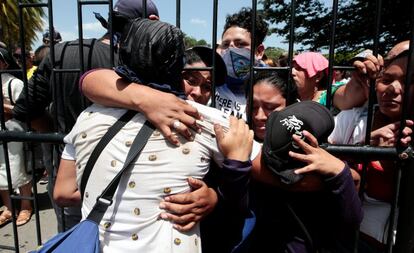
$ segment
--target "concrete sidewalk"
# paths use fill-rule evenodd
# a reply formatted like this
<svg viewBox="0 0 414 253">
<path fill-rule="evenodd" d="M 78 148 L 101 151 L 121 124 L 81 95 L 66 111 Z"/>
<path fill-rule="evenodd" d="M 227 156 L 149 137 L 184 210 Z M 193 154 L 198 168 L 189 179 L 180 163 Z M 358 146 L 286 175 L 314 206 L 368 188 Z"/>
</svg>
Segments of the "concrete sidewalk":
<svg viewBox="0 0 414 253">
<path fill-rule="evenodd" d="M 43 185 L 37 184 L 38 188 L 39 219 L 40 223 L 41 237 L 42 243 L 46 242 L 46 241 L 57 233 L 57 225 L 56 216 L 50 202 L 47 191 L 47 185 Z M 26 224 L 17 228 L 18 232 L 19 247 L 18 251 L 24 253 L 33 250 L 37 248 L 36 219 L 35 215 L 33 214 L 30 221 Z M 14 250 L 14 239 L 13 227 L 11 222 L 6 225 L 0 228 L 0 252 L 3 253 L 18 252 Z M 4 247 L 8 247 L 13 249 L 4 249 Z"/>
</svg>

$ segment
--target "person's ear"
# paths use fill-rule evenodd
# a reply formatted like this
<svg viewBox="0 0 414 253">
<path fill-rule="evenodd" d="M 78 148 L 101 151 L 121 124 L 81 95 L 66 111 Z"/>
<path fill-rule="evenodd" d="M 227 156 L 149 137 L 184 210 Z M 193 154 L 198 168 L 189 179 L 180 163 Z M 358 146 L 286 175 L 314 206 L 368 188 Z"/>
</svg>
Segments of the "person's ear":
<svg viewBox="0 0 414 253">
<path fill-rule="evenodd" d="M 263 44 L 261 44 L 258 46 L 257 47 L 255 54 L 256 58 L 259 60 L 261 60 L 265 52 L 265 48 Z"/>
<path fill-rule="evenodd" d="M 159 20 L 159 16 L 152 14 L 150 15 L 149 15 L 148 19 L 153 20 Z"/>
</svg>

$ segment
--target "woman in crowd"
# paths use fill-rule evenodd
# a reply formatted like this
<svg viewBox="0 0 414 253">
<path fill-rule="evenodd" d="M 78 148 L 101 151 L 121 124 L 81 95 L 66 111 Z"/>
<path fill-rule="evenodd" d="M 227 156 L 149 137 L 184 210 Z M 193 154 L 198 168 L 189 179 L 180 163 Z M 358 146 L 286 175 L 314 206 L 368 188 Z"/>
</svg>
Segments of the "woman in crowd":
<svg viewBox="0 0 414 253">
<path fill-rule="evenodd" d="M 297 102 L 297 90 L 295 86 L 287 85 L 287 82 L 275 72 L 265 71 L 261 71 L 254 76 L 253 85 L 253 103 L 252 110 L 253 130 L 255 134 L 255 139 L 261 142 L 263 141 L 265 132 L 265 124 L 270 113 L 274 111 L 279 111 L 289 105 Z M 246 85 L 250 82 L 248 79 Z"/>
<path fill-rule="evenodd" d="M 404 41 L 394 46 L 390 51 L 384 61 L 384 69 L 380 70 L 374 65 L 382 65 L 382 59 L 377 59 L 371 54 L 367 59 L 355 63 L 360 71 L 356 72 L 361 76 L 356 80 L 365 82 L 368 75 L 376 78 L 376 93 L 379 107 L 374 113 L 370 144 L 376 146 L 397 146 L 403 99 L 406 87 L 405 82 L 408 57 L 409 41 Z M 367 169 L 365 190 L 363 202 L 364 216 L 360 229 L 360 252 L 366 253 L 379 252 L 385 252 L 392 197 L 394 193 L 396 169 L 394 161 L 379 160 L 370 162 Z M 332 144 L 364 144 L 367 121 L 367 106 L 341 112 L 336 119 L 336 126 L 329 140 Z M 408 145 L 411 139 L 413 120 L 406 120 L 400 141 L 403 146 Z M 363 82 L 360 87 L 369 88 Z"/>
<path fill-rule="evenodd" d="M 31 177 L 26 173 L 25 154 L 22 142 L 10 142 L 8 145 L 8 155 L 10 167 L 12 185 L 12 189 L 19 189 L 20 195 L 24 197 L 31 197 Z M 14 131 L 25 131 L 25 124 L 15 119 L 11 118 L 11 111 L 15 102 L 22 91 L 24 85 L 22 81 L 9 73 L 2 73 L 1 76 L 4 112 L 5 120 L 8 120 L 5 124 L 7 130 Z M 6 170 L 6 162 L 3 147 L 0 147 L 0 194 L 3 202 L 6 208 L 0 216 L 0 226 L 4 225 L 12 220 L 11 205 L 11 201 L 8 190 L 8 184 Z M 17 217 L 16 224 L 19 226 L 27 223 L 30 219 L 32 212 L 30 200 L 25 199 L 21 200 L 20 211 Z M 19 68 L 17 64 L 6 49 L 0 48 L 0 69 L 3 70 Z"/>
<path fill-rule="evenodd" d="M 332 83 L 331 98 L 332 104 L 335 110 L 333 112 L 337 113 L 341 110 L 350 109 L 357 106 L 362 106 L 368 98 L 365 95 L 359 92 L 359 83 L 353 81 L 348 83 L 340 82 L 333 82 L 333 80 L 328 80 L 328 68 L 329 62 L 322 54 L 314 52 L 307 52 L 296 55 L 293 59 L 292 64 L 292 78 L 296 85 L 298 90 L 299 99 L 303 101 L 306 100 L 312 100 L 325 105 L 327 101 L 327 87 L 328 83 Z"/>
<path fill-rule="evenodd" d="M 323 188 L 316 189 L 302 182 L 277 187 L 264 184 L 258 180 L 253 180 L 252 184 L 250 201 L 257 218 L 256 224 L 251 239 L 250 252 L 265 252 L 271 249 L 275 252 L 303 253 L 324 250 L 323 252 L 345 252 L 346 248 L 352 248 L 353 232 L 358 226 L 362 216 L 361 206 L 353 180 L 350 168 L 337 158 L 318 147 L 318 139 L 308 132 L 303 130 L 305 141 L 293 135 L 293 140 L 303 150 L 304 154 L 290 152 L 290 164 L 295 160 L 304 162 L 307 166 L 296 169 L 295 174 L 315 174 L 321 181 Z M 260 71 L 253 79 L 253 101 L 252 110 L 253 128 L 256 140 L 262 141 L 270 136 L 266 134 L 266 126 L 273 128 L 278 124 L 266 123 L 270 117 L 283 112 L 287 106 L 297 102 L 296 86 L 288 86 L 286 80 L 282 78 L 275 72 Z M 309 105 L 296 104 L 306 113 Z"/>
</svg>

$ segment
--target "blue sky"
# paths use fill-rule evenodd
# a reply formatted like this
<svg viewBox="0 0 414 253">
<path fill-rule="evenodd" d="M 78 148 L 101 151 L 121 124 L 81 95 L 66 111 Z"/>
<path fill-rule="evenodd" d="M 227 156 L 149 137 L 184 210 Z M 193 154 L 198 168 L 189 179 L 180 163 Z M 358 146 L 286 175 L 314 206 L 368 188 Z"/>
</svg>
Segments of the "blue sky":
<svg viewBox="0 0 414 253">
<path fill-rule="evenodd" d="M 212 34 L 213 0 L 181 0 L 181 28 L 186 34 L 199 40 L 204 39 L 211 44 Z M 72 40 L 78 38 L 77 4 L 77 0 L 55 0 L 53 3 L 54 26 L 61 34 L 64 40 Z M 105 31 L 94 17 L 93 12 L 99 12 L 102 16 L 107 17 L 108 10 L 107 6 L 101 5 L 83 6 L 83 30 L 85 38 L 101 37 Z M 226 15 L 231 13 L 235 13 L 243 7 L 251 7 L 252 0 L 223 0 L 218 3 L 218 40 L 220 39 Z M 162 20 L 176 25 L 176 9 L 175 0 L 153 0 L 157 6 Z M 276 35 L 268 37 L 265 41 L 265 46 L 278 46 L 287 49 L 288 44 L 281 44 Z M 38 39 L 33 46 L 34 49 L 41 44 L 42 33 L 38 33 Z M 48 28 L 47 17 L 45 17 L 45 24 L 44 29 Z"/>
</svg>

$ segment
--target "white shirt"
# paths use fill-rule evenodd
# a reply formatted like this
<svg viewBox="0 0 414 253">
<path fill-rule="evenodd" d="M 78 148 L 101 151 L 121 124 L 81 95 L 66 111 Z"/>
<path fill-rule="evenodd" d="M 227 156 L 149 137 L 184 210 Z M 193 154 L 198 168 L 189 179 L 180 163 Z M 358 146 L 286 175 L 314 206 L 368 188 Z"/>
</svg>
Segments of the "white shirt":
<svg viewBox="0 0 414 253">
<path fill-rule="evenodd" d="M 335 127 L 328 139 L 330 143 L 337 144 L 363 144 L 365 141 L 365 136 L 367 120 L 367 113 L 368 115 L 367 107 L 360 107 L 342 111 L 335 117 Z M 385 244 L 387 239 L 388 224 L 391 208 L 390 203 L 374 199 L 365 194 L 362 204 L 363 206 L 364 216 L 360 226 L 360 231 Z"/>
<path fill-rule="evenodd" d="M 109 207 L 100 224 L 100 239 L 103 252 L 201 252 L 201 243 L 199 235 L 199 226 L 186 233 L 179 232 L 172 227 L 172 223 L 158 218 L 162 210 L 158 207 L 160 202 L 165 196 L 190 191 L 187 180 L 190 176 L 201 179 L 208 171 L 211 157 L 221 166 L 224 157 L 219 152 L 215 138 L 212 132 L 213 122 L 228 125 L 228 119 L 215 109 L 187 101 L 194 106 L 204 118 L 203 130 L 201 134 L 196 134 L 193 142 L 187 141 L 180 137 L 182 145 L 178 147 L 172 146 L 157 130 L 153 133 L 138 159 L 134 164 L 133 169 L 124 173 L 114 197 L 114 203 Z M 86 217 L 95 203 L 96 198 L 122 167 L 126 157 L 129 147 L 145 120 L 143 114 L 137 114 L 112 140 L 104 150 L 98 159 L 87 184 L 82 207 L 82 216 Z M 78 187 L 85 166 L 90 154 L 100 139 L 111 125 L 127 111 L 123 109 L 111 108 L 96 105 L 92 105 L 81 114 L 72 130 L 65 138 L 68 150 L 74 147 L 76 162 Z M 255 143 L 254 157 L 261 148 Z"/>
<path fill-rule="evenodd" d="M 246 99 L 245 95 L 241 94 L 235 94 L 227 87 L 227 83 L 223 85 L 216 88 L 215 101 L 216 99 L 216 108 L 228 115 L 232 115 L 237 117 L 238 118 L 242 118 L 246 121 Z"/>
<path fill-rule="evenodd" d="M 7 73 L 3 73 L 1 74 L 2 86 L 2 92 L 5 105 L 6 104 L 11 104 L 11 99 L 15 103 L 23 89 L 24 85 L 23 81 Z M 9 92 L 9 86 L 11 86 L 11 92 Z"/>
<path fill-rule="evenodd" d="M 12 183 L 12 188 L 15 189 L 28 183 L 31 179 L 30 175 L 26 174 L 26 169 L 24 147 L 22 142 L 8 142 L 8 152 L 10 168 Z M 1 75 L 3 100 L 5 104 L 10 104 L 10 94 L 14 102 L 15 102 L 22 91 L 24 86 L 23 82 L 19 79 L 7 73 L 2 73 Z M 8 190 L 7 181 L 7 177 L 5 164 L 4 151 L 2 145 L 0 148 L 0 190 Z M 11 119 L 6 122 L 6 128 L 10 131 L 24 131 L 24 124 L 21 122 L 14 119 Z"/>
<path fill-rule="evenodd" d="M 339 113 L 335 118 L 335 126 L 333 131 L 328 139 L 330 143 L 335 144 L 363 144 L 365 140 L 366 125 L 368 110 L 367 112 L 367 107 L 359 107 L 348 110 L 344 110 Z"/>
</svg>

